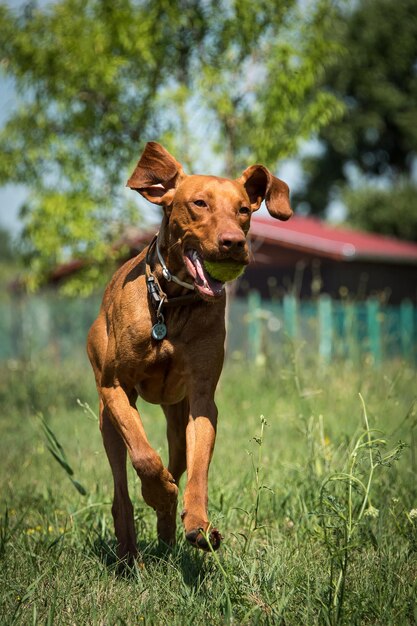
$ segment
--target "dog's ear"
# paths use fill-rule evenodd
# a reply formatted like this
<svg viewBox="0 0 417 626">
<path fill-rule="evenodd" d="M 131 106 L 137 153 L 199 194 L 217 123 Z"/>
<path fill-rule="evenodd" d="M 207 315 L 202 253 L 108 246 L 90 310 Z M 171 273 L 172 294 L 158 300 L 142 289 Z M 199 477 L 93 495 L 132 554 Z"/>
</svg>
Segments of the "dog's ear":
<svg viewBox="0 0 417 626">
<path fill-rule="evenodd" d="M 284 221 L 289 219 L 292 214 L 289 198 L 289 189 L 286 183 L 272 175 L 268 169 L 262 165 L 252 165 L 246 169 L 237 181 L 243 185 L 250 200 L 252 211 L 258 210 L 263 200 L 265 200 L 266 206 L 271 216 Z"/>
<path fill-rule="evenodd" d="M 159 144 L 155 142 L 148 142 L 137 164 L 133 173 L 127 182 L 127 187 L 131 188 L 139 193 L 151 202 L 160 205 L 169 206 L 174 198 L 175 190 L 181 179 L 185 177 L 182 167 L 169 152 Z"/>
</svg>

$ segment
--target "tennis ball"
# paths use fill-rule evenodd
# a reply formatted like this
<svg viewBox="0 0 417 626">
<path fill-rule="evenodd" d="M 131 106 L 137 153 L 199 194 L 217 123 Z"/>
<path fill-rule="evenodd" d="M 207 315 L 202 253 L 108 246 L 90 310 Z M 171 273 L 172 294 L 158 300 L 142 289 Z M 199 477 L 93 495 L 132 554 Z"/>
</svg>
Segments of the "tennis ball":
<svg viewBox="0 0 417 626">
<path fill-rule="evenodd" d="M 246 266 L 236 261 L 227 261 L 211 262 L 204 260 L 204 266 L 210 276 L 222 282 L 227 282 L 235 279 L 242 274 Z"/>
</svg>

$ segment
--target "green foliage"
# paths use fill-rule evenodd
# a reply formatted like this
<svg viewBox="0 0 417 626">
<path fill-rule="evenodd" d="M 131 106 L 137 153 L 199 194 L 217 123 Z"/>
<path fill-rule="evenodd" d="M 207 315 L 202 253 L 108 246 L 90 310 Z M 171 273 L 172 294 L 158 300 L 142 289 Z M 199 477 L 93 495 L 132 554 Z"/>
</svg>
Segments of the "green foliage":
<svg viewBox="0 0 417 626">
<path fill-rule="evenodd" d="M 229 176 L 236 175 L 251 162 L 262 162 L 272 168 L 276 167 L 277 160 L 295 154 L 301 140 L 310 136 L 331 120 L 339 116 L 343 109 L 340 101 L 329 92 L 317 88 L 326 67 L 331 66 L 342 51 L 332 35 L 331 25 L 333 12 L 332 3 L 318 2 L 300 11 L 296 3 L 248 2 L 235 4 L 235 13 L 220 25 L 217 49 L 202 68 L 201 78 L 197 83 L 205 104 L 218 122 L 219 132 L 214 146 L 217 152 L 225 155 L 225 170 Z"/>
<path fill-rule="evenodd" d="M 65 453 L 64 448 L 57 438 L 55 434 L 41 413 L 39 417 L 41 428 L 45 436 L 47 443 L 47 448 L 58 463 L 65 471 L 74 488 L 82 495 L 86 497 L 87 493 L 85 489 L 78 481 L 74 479 L 74 471 L 71 466 L 70 466 Z"/>
<path fill-rule="evenodd" d="M 320 491 L 320 524 L 323 531 L 322 539 L 329 553 L 330 558 L 329 579 L 329 594 L 328 611 L 330 624 L 337 624 L 341 622 L 345 599 L 345 590 L 348 572 L 355 549 L 366 544 L 366 539 L 372 539 L 377 546 L 377 540 L 371 529 L 369 519 L 378 517 L 380 511 L 371 504 L 371 494 L 373 490 L 374 474 L 377 469 L 391 467 L 392 463 L 400 458 L 404 446 L 401 442 L 383 457 L 381 451 L 387 442 L 381 438 L 381 433 L 370 429 L 365 402 L 360 394 L 364 415 L 364 430 L 351 445 L 352 449 L 348 452 L 346 466 L 342 471 L 330 474 L 322 483 Z M 363 536 L 358 538 L 361 532 Z"/>
<path fill-rule="evenodd" d="M 370 186 L 352 190 L 346 188 L 343 197 L 349 211 L 349 221 L 354 225 L 365 230 L 377 232 L 386 235 L 393 235 L 406 240 L 417 241 L 417 187 L 409 182 L 389 189 L 377 189 Z"/>
<path fill-rule="evenodd" d="M 7 301 L 9 295 L 8 292 L 8 288 L 16 275 L 16 274 L 20 268 L 20 256 L 16 245 L 11 233 L 0 225 L 0 303 L 3 301 Z"/>
<path fill-rule="evenodd" d="M 30 286 L 36 287 L 53 264 L 71 256 L 101 262 L 109 243 L 117 240 L 119 229 L 108 226 L 115 222 L 124 225 L 133 220 L 132 210 L 125 211 L 124 181 L 146 140 L 158 139 L 190 168 L 204 158 L 201 144 L 223 157 L 225 174 L 236 174 L 253 161 L 262 161 L 273 169 L 279 158 L 295 153 L 299 140 L 312 134 L 342 111 L 339 101 L 329 92 L 317 88 L 324 70 L 340 52 L 331 35 L 332 7 L 330 0 L 323 0 L 299 11 L 295 0 L 221 2 L 194 0 L 172 3 L 165 0 L 104 0 L 62 0 L 40 7 L 30 4 L 17 13 L 0 4 L 0 58 L 4 73 L 14 79 L 20 101 L 0 133 L 0 183 L 13 182 L 26 185 L 32 193 L 23 212 L 25 245 L 30 253 Z"/>
<path fill-rule="evenodd" d="M 319 134 L 322 146 L 322 152 L 317 156 L 306 158 L 304 164 L 309 180 L 306 188 L 298 197 L 308 203 L 314 213 L 322 213 L 339 188 L 354 177 L 383 177 L 394 185 L 402 178 L 412 176 L 413 156 L 417 148 L 417 79 L 415 70 L 417 59 L 417 22 L 415 18 L 415 4 L 413 0 L 363 0 L 346 8 L 341 3 L 338 17 L 334 19 L 333 27 L 347 53 L 326 72 L 323 86 L 342 99 L 345 105 L 345 115 L 322 128 Z M 379 230 L 375 219 L 374 227 Z"/>
<path fill-rule="evenodd" d="M 0 227 L 0 262 L 10 262 L 13 258 L 13 252 L 11 238 L 10 233 L 5 229 Z"/>
<path fill-rule="evenodd" d="M 30 202 L 22 207 L 21 214 L 26 223 L 23 233 L 22 251 L 27 261 L 26 282 L 31 289 L 36 289 L 44 277 L 48 276 L 50 270 L 72 258 L 85 259 L 86 265 L 79 276 L 75 277 L 69 285 L 64 285 L 64 291 L 71 295 L 74 291 L 79 294 L 86 295 L 90 292 L 91 287 L 98 288 L 102 287 L 115 260 L 125 253 L 125 248 L 122 243 L 125 225 L 135 221 L 136 207 L 128 200 L 116 210 L 107 201 L 99 202 L 86 193 L 70 190 L 66 193 L 44 188 L 41 192 L 34 194 Z"/>
</svg>

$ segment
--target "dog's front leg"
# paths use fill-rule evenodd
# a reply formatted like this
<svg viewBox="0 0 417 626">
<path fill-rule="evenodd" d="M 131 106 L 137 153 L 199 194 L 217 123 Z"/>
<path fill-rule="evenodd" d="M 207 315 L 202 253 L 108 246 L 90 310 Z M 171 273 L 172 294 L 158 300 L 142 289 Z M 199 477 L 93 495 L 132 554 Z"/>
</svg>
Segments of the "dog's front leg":
<svg viewBox="0 0 417 626">
<path fill-rule="evenodd" d="M 217 422 L 217 409 L 213 397 L 213 393 L 206 394 L 202 393 L 196 397 L 190 397 L 190 415 L 186 431 L 187 459 L 187 482 L 184 494 L 184 508 L 182 516 L 187 540 L 195 546 L 205 550 L 210 549 L 204 535 L 207 533 L 213 549 L 217 549 L 220 545 L 221 536 L 217 529 L 210 527 L 207 510 L 208 500 L 208 473 L 215 442 Z"/>
<path fill-rule="evenodd" d="M 101 388 L 104 410 L 110 419 L 113 425 L 124 442 L 133 466 L 142 482 L 142 494 L 146 503 L 157 512 L 158 519 L 168 517 L 172 519 L 176 509 L 178 489 L 169 471 L 165 469 L 160 457 L 150 445 L 145 433 L 139 414 L 133 401 L 129 399 L 129 395 L 119 384 Z M 122 512 L 118 509 L 120 498 L 115 498 L 113 509 L 116 534 L 119 528 L 118 519 Z M 165 534 L 159 533 L 159 538 L 168 543 L 173 540 L 174 533 L 168 529 Z M 117 537 L 120 545 L 126 544 L 126 537 L 119 532 Z M 112 469 L 115 473 L 115 465 L 113 464 Z M 113 458 L 109 457 L 111 463 Z"/>
</svg>

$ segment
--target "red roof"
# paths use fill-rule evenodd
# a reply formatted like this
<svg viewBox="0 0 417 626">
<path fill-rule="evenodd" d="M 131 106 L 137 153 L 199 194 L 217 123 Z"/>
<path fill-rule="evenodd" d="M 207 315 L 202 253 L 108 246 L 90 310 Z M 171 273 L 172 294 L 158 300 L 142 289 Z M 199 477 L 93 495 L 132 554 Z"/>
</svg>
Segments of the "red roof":
<svg viewBox="0 0 417 626">
<path fill-rule="evenodd" d="M 266 213 L 256 213 L 251 220 L 250 234 L 252 239 L 260 239 L 265 242 L 275 244 L 290 250 L 296 250 L 323 257 L 347 261 L 363 260 L 417 265 L 417 244 L 375 234 L 330 225 L 316 218 L 293 216 L 289 221 L 283 222 L 272 218 Z M 159 228 L 157 224 L 144 230 L 135 229 L 127 233 L 122 243 L 127 244 L 133 254 L 147 245 Z M 82 268 L 86 264 L 79 260 L 74 260 L 56 267 L 51 274 L 51 282 L 55 282 L 67 277 Z"/>
<path fill-rule="evenodd" d="M 316 218 L 295 216 L 286 222 L 281 222 L 263 214 L 255 214 L 252 219 L 250 232 L 253 237 L 259 237 L 272 243 L 277 243 L 281 246 L 339 260 L 350 261 L 362 260 L 397 263 L 417 264 L 417 244 L 390 237 L 330 225 Z"/>
</svg>

